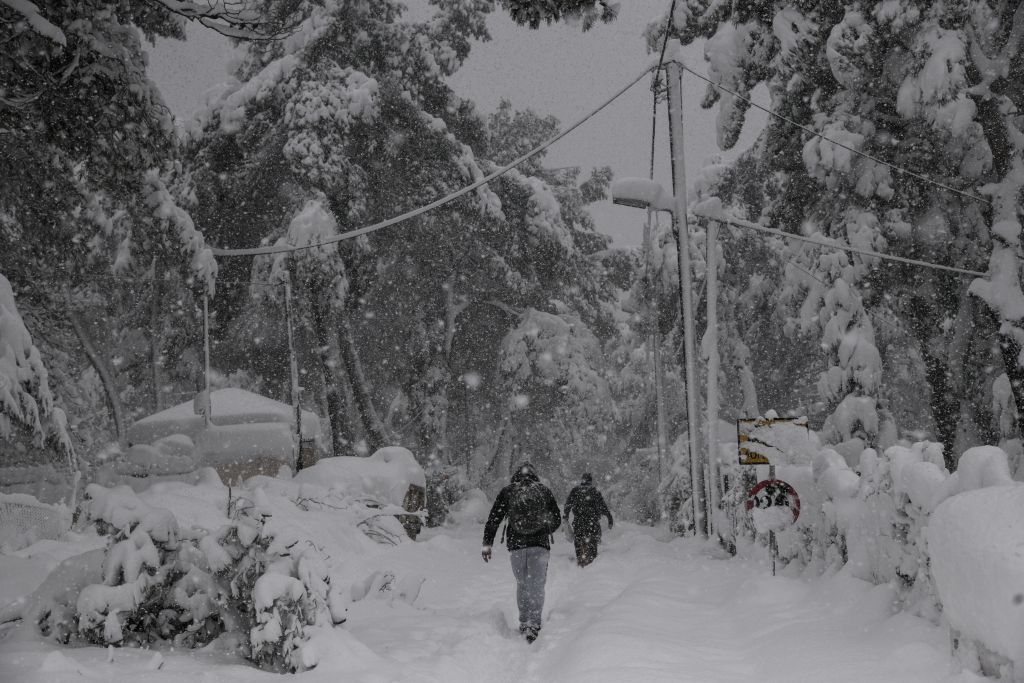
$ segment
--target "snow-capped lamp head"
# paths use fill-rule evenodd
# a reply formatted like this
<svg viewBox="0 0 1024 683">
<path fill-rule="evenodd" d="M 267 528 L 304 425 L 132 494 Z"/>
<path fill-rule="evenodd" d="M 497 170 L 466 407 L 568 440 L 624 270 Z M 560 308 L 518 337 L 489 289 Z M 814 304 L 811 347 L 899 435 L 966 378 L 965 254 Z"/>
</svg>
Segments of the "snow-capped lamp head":
<svg viewBox="0 0 1024 683">
<path fill-rule="evenodd" d="M 627 177 L 614 180 L 611 184 L 611 193 L 613 204 L 656 211 L 664 211 L 673 212 L 675 208 L 675 199 L 673 195 L 665 190 L 660 184 L 655 181 L 644 178 L 637 178 Z"/>
<path fill-rule="evenodd" d="M 584 484 L 592 484 L 593 480 L 592 474 L 588 472 L 582 474 L 581 481 Z"/>
</svg>

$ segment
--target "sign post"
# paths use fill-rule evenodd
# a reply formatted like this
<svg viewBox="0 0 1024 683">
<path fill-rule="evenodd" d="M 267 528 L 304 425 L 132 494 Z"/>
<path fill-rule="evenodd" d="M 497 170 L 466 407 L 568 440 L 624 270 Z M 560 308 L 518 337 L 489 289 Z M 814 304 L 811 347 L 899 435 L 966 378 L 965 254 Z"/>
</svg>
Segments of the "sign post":
<svg viewBox="0 0 1024 683">
<path fill-rule="evenodd" d="M 776 528 L 788 526 L 798 519 L 800 512 L 800 499 L 796 491 L 789 483 L 775 478 L 775 465 L 770 467 L 770 478 L 760 482 L 750 490 L 744 508 L 754 516 L 755 528 L 769 531 L 769 545 L 773 577 L 776 573 L 777 543 L 775 535 Z"/>
</svg>

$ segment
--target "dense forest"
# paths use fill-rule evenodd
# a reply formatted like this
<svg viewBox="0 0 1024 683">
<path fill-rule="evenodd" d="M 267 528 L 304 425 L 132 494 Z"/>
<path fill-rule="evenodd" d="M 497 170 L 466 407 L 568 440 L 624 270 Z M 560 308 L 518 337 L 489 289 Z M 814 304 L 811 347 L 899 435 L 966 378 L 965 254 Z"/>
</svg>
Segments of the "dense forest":
<svg viewBox="0 0 1024 683">
<path fill-rule="evenodd" d="M 561 487 L 585 469 L 615 477 L 623 492 L 648 491 L 633 507 L 643 517 L 670 483 L 688 485 L 682 444 L 659 464 L 653 344 L 664 362 L 665 427 L 670 445 L 685 431 L 675 233 L 662 219 L 647 250 L 617 248 L 597 230 L 587 207 L 608 198 L 610 169 L 547 169 L 542 153 L 455 202 L 387 229 L 336 242 L 330 239 L 432 202 L 516 159 L 560 131 L 558 119 L 505 102 L 491 113 L 456 95 L 447 80 L 487 35 L 487 13 L 505 10 L 528 28 L 583 12 L 583 27 L 615 18 L 612 3 L 432 0 L 433 17 L 413 22 L 399 1 L 269 0 L 204 12 L 194 3 L 0 0 L 0 434 L 3 467 L 73 457 L 86 471 L 140 417 L 189 399 L 203 383 L 203 303 L 208 300 L 213 381 L 290 401 L 287 307 L 291 307 L 304 406 L 322 417 L 328 454 L 366 454 L 388 443 L 408 446 L 429 472 L 454 471 L 472 485 L 490 486 L 525 456 Z M 717 198 L 730 214 L 789 232 L 990 275 L 977 279 L 725 228 L 717 239 L 721 416 L 804 415 L 838 451 L 890 446 L 903 437 L 941 442 L 950 471 L 964 448 L 1001 443 L 1016 464 L 1021 455 L 1017 407 L 1023 399 L 1024 298 L 1019 286 L 1024 6 L 993 0 L 834 3 L 686 0 L 647 31 L 654 56 L 669 38 L 705 44 L 707 84 L 685 77 L 687 91 L 706 85 L 705 107 L 717 108 L 719 146 L 735 145 L 753 93 L 777 114 L 736 162 L 710 164 L 692 181 L 691 206 Z M 147 73 L 146 40 L 185 39 L 190 20 L 233 37 L 240 51 L 231 82 L 192 121 L 175 121 Z M 689 221 L 699 311 L 704 311 L 707 218 Z M 214 255 L 216 248 L 300 247 L 253 255 Z"/>
</svg>

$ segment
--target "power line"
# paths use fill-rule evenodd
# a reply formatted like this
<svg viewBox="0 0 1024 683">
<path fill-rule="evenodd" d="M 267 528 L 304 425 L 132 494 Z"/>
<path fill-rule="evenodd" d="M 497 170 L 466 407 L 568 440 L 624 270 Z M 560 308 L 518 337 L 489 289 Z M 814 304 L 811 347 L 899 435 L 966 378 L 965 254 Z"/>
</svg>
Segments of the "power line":
<svg viewBox="0 0 1024 683">
<path fill-rule="evenodd" d="M 145 284 L 163 283 L 189 285 L 188 280 L 180 278 L 166 279 L 157 279 L 150 277 L 136 277 L 100 274 L 74 275 L 75 282 L 104 281 Z M 219 284 L 251 286 L 273 288 L 284 288 L 284 282 L 222 279 L 218 277 L 215 281 Z M 50 276 L 33 277 L 33 281 L 42 281 L 71 284 L 64 279 L 49 275 Z"/>
<path fill-rule="evenodd" d="M 988 273 L 970 270 L 887 254 L 836 243 L 832 243 L 792 233 L 785 232 L 740 219 L 724 215 L 715 215 L 694 211 L 696 216 L 710 220 L 726 223 L 733 226 L 768 234 L 785 239 L 796 240 L 823 247 L 845 251 L 886 260 L 895 261 L 907 264 L 964 275 L 984 278 L 988 277 Z"/>
<path fill-rule="evenodd" d="M 887 167 L 899 173 L 913 177 L 926 183 L 959 195 L 964 198 L 990 205 L 991 201 L 981 196 L 960 190 L 889 162 L 885 161 L 829 137 L 755 102 L 733 90 L 718 83 L 692 69 L 684 63 L 680 62 L 681 68 L 713 86 L 780 120 L 784 121 L 816 137 L 820 138 L 857 155 Z"/>
<path fill-rule="evenodd" d="M 654 66 L 648 66 L 637 76 L 597 107 L 571 125 L 566 129 L 520 157 L 477 181 L 428 204 L 409 211 L 398 216 L 364 227 L 346 232 L 315 243 L 299 246 L 283 244 L 251 248 L 232 249 L 211 247 L 212 253 L 216 256 L 249 256 L 291 252 L 324 246 L 370 233 L 409 220 L 453 201 L 505 174 L 546 149 L 579 127 L 609 105 L 647 75 Z"/>
</svg>

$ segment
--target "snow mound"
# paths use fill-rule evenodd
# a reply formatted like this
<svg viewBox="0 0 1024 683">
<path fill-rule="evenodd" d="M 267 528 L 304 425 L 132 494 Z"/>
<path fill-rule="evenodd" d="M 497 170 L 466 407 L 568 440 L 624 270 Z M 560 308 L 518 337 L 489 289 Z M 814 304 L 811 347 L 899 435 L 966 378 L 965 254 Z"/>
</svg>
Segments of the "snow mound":
<svg viewBox="0 0 1024 683">
<path fill-rule="evenodd" d="M 1024 568 L 1024 557 L 1020 550 L 1024 545 L 1024 486 L 1009 485 L 963 492 L 939 504 L 931 516 L 926 534 L 932 575 L 943 606 L 943 613 L 952 627 L 964 635 L 982 643 L 990 650 L 1012 661 L 1017 671 L 1024 671 Z"/>
<path fill-rule="evenodd" d="M 293 481 L 328 488 L 356 498 L 368 496 L 382 503 L 389 503 L 396 506 L 402 506 L 410 486 L 426 487 L 426 477 L 423 468 L 418 464 L 410 451 L 402 447 L 385 447 L 366 458 L 347 456 L 326 458 L 296 474 Z"/>
</svg>

